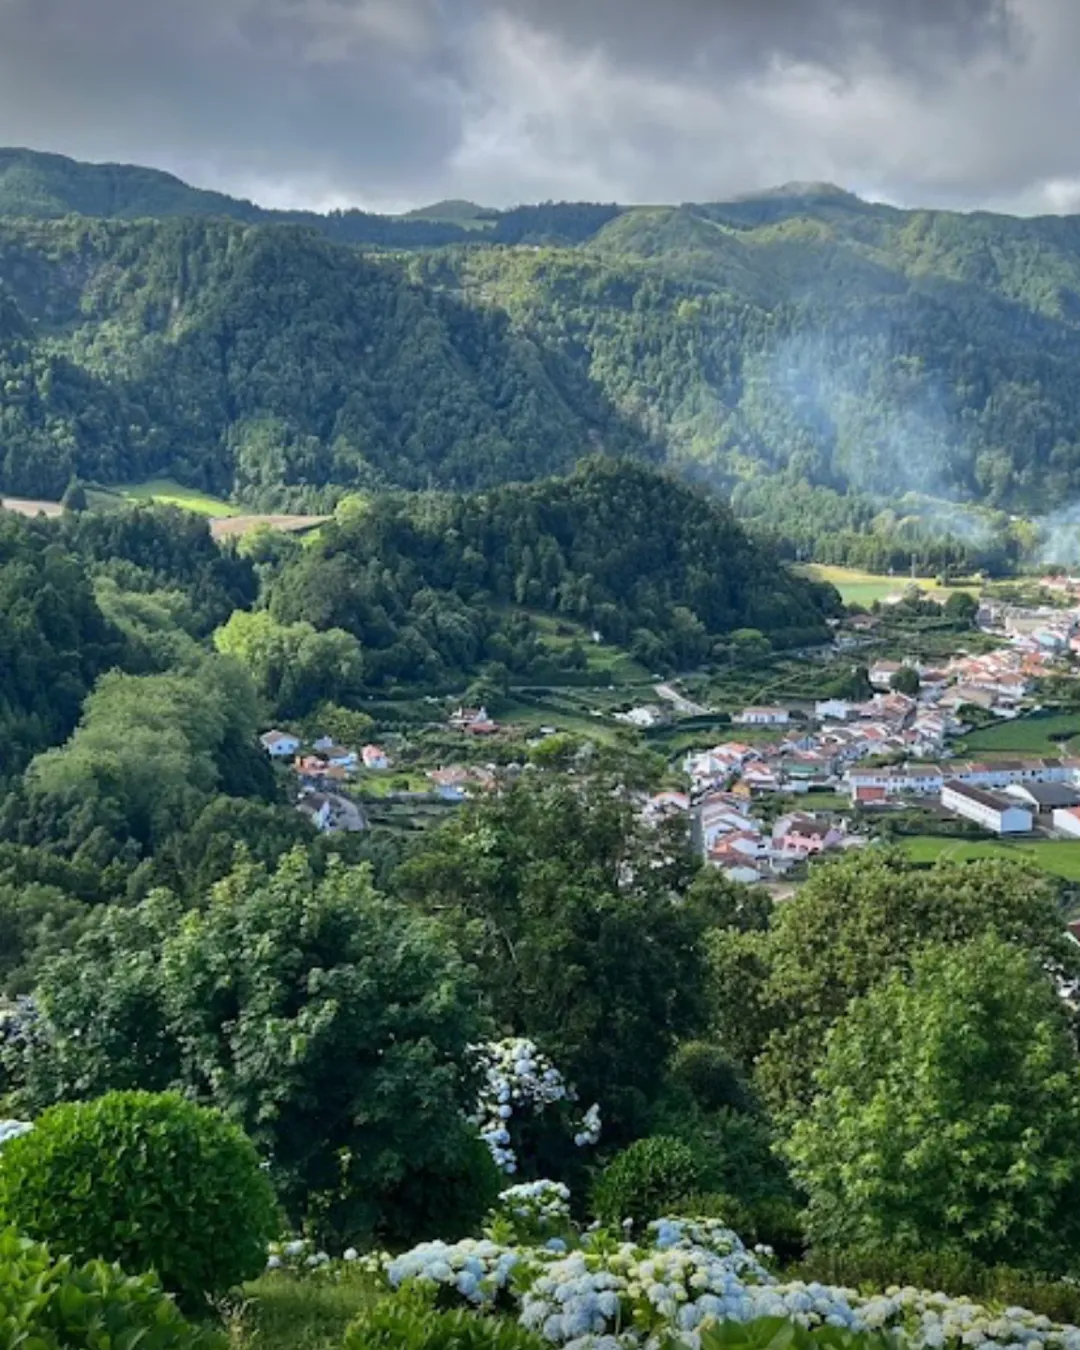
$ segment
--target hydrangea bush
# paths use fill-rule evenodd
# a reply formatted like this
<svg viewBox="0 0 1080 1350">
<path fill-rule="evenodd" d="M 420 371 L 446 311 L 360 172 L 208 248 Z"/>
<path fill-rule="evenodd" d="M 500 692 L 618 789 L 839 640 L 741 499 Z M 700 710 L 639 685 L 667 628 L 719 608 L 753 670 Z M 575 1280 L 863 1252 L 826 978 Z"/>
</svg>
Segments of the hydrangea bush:
<svg viewBox="0 0 1080 1350">
<path fill-rule="evenodd" d="M 699 1350 L 701 1332 L 716 1323 L 749 1323 L 778 1317 L 806 1329 L 831 1327 L 847 1331 L 889 1331 L 915 1350 L 1043 1350 L 1080 1350 L 1080 1328 L 1056 1323 L 1018 1307 L 999 1311 L 941 1294 L 895 1287 L 869 1298 L 849 1289 L 812 1282 L 779 1282 L 768 1269 L 769 1249 L 750 1250 L 721 1221 L 666 1218 L 650 1224 L 641 1243 L 624 1242 L 607 1229 L 583 1234 L 571 1250 L 499 1242 L 427 1243 L 387 1263 L 384 1272 L 395 1290 L 416 1284 L 437 1290 L 441 1306 L 512 1312 L 523 1326 L 538 1333 L 551 1345 L 572 1350 L 652 1350 L 668 1342 Z"/>
<path fill-rule="evenodd" d="M 497 1205 L 488 1217 L 485 1229 L 487 1235 L 497 1241 L 520 1244 L 535 1243 L 545 1244 L 565 1238 L 571 1229 L 570 1190 L 563 1184 L 544 1179 L 511 1187 L 500 1193 Z"/>
<path fill-rule="evenodd" d="M 512 1143 L 511 1124 L 516 1115 L 538 1115 L 555 1104 L 576 1102 L 576 1093 L 553 1064 L 530 1039 L 508 1038 L 472 1048 L 482 1076 L 473 1120 L 490 1151 L 496 1166 L 508 1176 L 518 1172 L 519 1160 Z M 582 1116 L 574 1131 L 574 1143 L 579 1148 L 594 1145 L 599 1141 L 602 1125 L 599 1105 L 594 1103 Z"/>
</svg>

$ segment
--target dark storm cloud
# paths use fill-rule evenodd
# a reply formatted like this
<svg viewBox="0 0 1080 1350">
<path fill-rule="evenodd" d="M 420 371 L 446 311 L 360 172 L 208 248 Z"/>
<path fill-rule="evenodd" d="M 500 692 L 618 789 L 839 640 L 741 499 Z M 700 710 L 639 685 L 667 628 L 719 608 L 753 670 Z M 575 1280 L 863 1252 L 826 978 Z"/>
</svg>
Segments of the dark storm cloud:
<svg viewBox="0 0 1080 1350">
<path fill-rule="evenodd" d="M 1071 202 L 1080 162 L 1066 129 L 1076 123 L 1073 70 L 1080 51 L 1080 17 L 1072 0 L 523 0 L 47 0 L 0 0 L 0 142 L 162 165 L 204 183 L 277 201 L 350 201 L 379 207 L 453 194 L 504 202 L 546 195 L 699 200 L 795 177 L 828 178 L 904 200 L 1060 206 Z"/>
</svg>

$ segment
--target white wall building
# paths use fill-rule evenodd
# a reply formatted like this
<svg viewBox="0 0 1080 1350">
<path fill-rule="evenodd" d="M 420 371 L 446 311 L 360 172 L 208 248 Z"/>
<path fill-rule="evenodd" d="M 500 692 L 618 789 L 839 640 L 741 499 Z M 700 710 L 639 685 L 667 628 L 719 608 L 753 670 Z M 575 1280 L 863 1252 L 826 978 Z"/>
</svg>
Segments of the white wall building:
<svg viewBox="0 0 1080 1350">
<path fill-rule="evenodd" d="M 1055 830 L 1069 838 L 1080 839 L 1080 807 L 1068 807 L 1054 810 L 1052 819 Z"/>
<path fill-rule="evenodd" d="M 1000 835 L 1029 833 L 1033 828 L 1033 812 L 1014 799 L 951 779 L 942 789 L 941 804 L 947 810 L 976 823 L 989 832 Z"/>
<path fill-rule="evenodd" d="M 791 720 L 790 713 L 787 709 L 778 707 L 749 707 L 731 718 L 734 725 L 757 726 L 787 726 Z"/>
</svg>

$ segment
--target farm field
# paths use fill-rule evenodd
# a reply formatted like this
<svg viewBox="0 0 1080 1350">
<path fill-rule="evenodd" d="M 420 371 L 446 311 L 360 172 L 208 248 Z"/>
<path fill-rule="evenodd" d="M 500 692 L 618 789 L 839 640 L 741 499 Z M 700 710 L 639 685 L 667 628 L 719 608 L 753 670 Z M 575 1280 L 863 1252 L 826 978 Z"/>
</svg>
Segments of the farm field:
<svg viewBox="0 0 1080 1350">
<path fill-rule="evenodd" d="M 976 593 L 976 587 L 943 588 L 933 578 L 923 577 L 912 578 L 900 575 L 889 577 L 860 570 L 823 564 L 807 564 L 799 570 L 817 580 L 831 582 L 839 591 L 845 603 L 869 606 L 876 601 L 884 601 L 892 597 L 899 597 L 911 582 L 935 597 L 947 596 L 954 589 Z"/>
<path fill-rule="evenodd" d="M 964 755 L 988 755 L 1028 754 L 1055 757 L 1068 752 L 1071 745 L 1080 741 L 1080 714 L 1063 714 L 1039 715 L 1003 722 L 974 731 L 957 744 L 957 753 Z"/>
<path fill-rule="evenodd" d="M 954 861 L 970 861 L 983 858 L 996 858 L 1031 864 L 1051 875 L 1073 882 L 1080 882 L 1080 841 L 1041 839 L 1018 842 L 992 841 L 972 841 L 930 836 L 917 836 L 897 841 L 913 861 L 931 863 L 939 859 Z"/>
<path fill-rule="evenodd" d="M 31 518 L 42 515 L 49 517 L 57 517 L 62 514 L 62 508 L 59 502 L 31 499 L 25 499 L 13 497 L 0 497 L 0 507 Z"/>
<path fill-rule="evenodd" d="M 111 495 L 117 495 L 129 501 L 152 501 L 167 505 L 174 505 L 211 518 L 223 518 L 239 515 L 238 509 L 221 499 L 182 485 L 167 477 L 136 484 L 119 485 L 109 490 Z"/>
<path fill-rule="evenodd" d="M 289 514 L 246 514 L 239 508 L 219 498 L 182 485 L 171 479 L 159 478 L 142 483 L 121 485 L 104 489 L 91 487 L 89 494 L 92 507 L 103 509 L 115 508 L 119 504 L 131 502 L 152 502 L 179 507 L 207 518 L 214 538 L 219 540 L 238 538 L 263 525 L 285 532 L 311 532 L 330 517 Z"/>
</svg>

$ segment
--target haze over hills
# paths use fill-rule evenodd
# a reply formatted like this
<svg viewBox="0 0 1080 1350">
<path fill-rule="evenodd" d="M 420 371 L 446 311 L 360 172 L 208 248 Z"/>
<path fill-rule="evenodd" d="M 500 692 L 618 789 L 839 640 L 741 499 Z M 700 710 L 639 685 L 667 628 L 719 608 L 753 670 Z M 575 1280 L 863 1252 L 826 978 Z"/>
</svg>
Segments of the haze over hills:
<svg viewBox="0 0 1080 1350">
<path fill-rule="evenodd" d="M 880 506 L 910 492 L 1037 513 L 1067 505 L 1080 489 L 1080 220 L 905 210 L 868 202 L 829 184 L 795 184 L 725 202 L 642 207 L 563 203 L 489 212 L 470 203 L 441 203 L 404 217 L 276 212 L 196 189 L 157 171 L 86 164 L 24 151 L 0 151 L 0 362 L 3 372 L 0 490 L 42 496 L 60 491 L 72 473 L 108 481 L 161 471 L 263 506 L 318 502 L 357 482 L 468 487 L 559 472 L 589 448 L 657 455 L 729 491 L 744 514 L 780 519 L 793 501 L 837 530 L 864 527 Z"/>
</svg>

